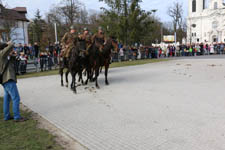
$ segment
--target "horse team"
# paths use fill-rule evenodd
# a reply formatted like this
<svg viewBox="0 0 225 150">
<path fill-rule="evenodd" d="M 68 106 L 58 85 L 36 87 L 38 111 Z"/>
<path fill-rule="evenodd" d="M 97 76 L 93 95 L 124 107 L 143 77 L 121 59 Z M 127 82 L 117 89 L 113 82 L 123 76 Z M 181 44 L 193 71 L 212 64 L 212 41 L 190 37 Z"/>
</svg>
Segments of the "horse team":
<svg viewBox="0 0 225 150">
<path fill-rule="evenodd" d="M 87 85 L 89 81 L 91 82 L 95 82 L 96 88 L 100 89 L 98 82 L 98 78 L 102 67 L 105 67 L 105 84 L 109 86 L 108 77 L 108 72 L 111 61 L 111 54 L 112 50 L 119 52 L 118 51 L 118 46 L 117 42 L 114 38 L 110 37 L 106 39 L 105 43 L 101 49 L 99 48 L 98 44 L 94 43 L 91 44 L 90 49 L 89 47 L 86 53 L 83 49 L 86 49 L 85 45 L 86 45 L 84 40 L 77 40 L 74 44 L 70 53 L 70 55 L 66 62 L 61 59 L 60 60 L 60 67 L 59 71 L 61 76 L 61 86 L 65 86 L 64 85 L 63 79 L 64 69 L 68 69 L 67 70 L 65 74 L 66 82 L 66 84 L 67 88 L 69 84 L 68 81 L 68 77 L 69 73 L 71 73 L 72 79 L 71 85 L 70 86 L 74 93 L 78 93 L 77 92 L 76 78 L 78 74 L 79 80 L 80 83 L 81 81 L 83 85 Z M 83 75 L 87 75 L 86 81 L 83 80 Z"/>
</svg>

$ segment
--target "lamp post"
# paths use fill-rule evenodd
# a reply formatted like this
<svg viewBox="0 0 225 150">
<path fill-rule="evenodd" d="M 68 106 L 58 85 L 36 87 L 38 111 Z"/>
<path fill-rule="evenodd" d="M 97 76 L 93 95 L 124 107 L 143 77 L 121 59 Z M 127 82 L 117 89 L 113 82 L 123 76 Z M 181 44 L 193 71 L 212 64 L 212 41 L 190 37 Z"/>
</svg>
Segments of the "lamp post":
<svg viewBox="0 0 225 150">
<path fill-rule="evenodd" d="M 58 24 L 54 23 L 55 33 L 55 42 L 58 43 L 58 39 L 57 30 L 57 25 Z"/>
</svg>

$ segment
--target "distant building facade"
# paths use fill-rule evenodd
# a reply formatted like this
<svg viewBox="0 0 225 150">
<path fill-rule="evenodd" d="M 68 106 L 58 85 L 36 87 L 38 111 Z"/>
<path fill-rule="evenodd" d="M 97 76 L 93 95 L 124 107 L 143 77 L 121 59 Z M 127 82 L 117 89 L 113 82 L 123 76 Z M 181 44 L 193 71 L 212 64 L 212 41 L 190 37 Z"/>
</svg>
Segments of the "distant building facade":
<svg viewBox="0 0 225 150">
<path fill-rule="evenodd" d="M 29 21 L 26 17 L 27 11 L 26 7 L 17 7 L 12 9 L 8 9 L 3 6 L 0 3 L 0 40 L 4 41 L 8 41 L 7 37 L 8 33 L 11 39 L 11 40 L 17 44 L 21 43 L 24 44 L 28 44 L 28 25 Z"/>
<path fill-rule="evenodd" d="M 211 43 L 218 43 L 225 42 L 225 7 L 224 0 L 189 0 L 188 16 L 187 21 L 187 42 L 190 43 L 200 43 L 204 42 Z"/>
</svg>

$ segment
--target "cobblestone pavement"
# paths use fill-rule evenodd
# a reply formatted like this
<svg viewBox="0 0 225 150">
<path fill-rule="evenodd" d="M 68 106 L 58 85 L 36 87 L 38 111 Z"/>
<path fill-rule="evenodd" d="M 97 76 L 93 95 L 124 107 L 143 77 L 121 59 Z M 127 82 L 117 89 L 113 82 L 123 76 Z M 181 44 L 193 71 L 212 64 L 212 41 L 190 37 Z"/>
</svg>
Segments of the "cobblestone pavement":
<svg viewBox="0 0 225 150">
<path fill-rule="evenodd" d="M 225 64 L 225 60 L 221 59 L 185 59 L 166 62 L 129 67 L 111 69 L 109 76 L 110 86 L 105 86 L 103 73 L 100 78 L 101 90 L 96 90 L 93 84 L 86 86 L 79 86 L 77 95 L 73 94 L 70 90 L 64 87 L 60 87 L 60 80 L 59 76 L 54 76 L 24 79 L 18 81 L 19 89 L 21 94 L 22 102 L 30 108 L 57 126 L 90 150 L 225 150 Z"/>
</svg>

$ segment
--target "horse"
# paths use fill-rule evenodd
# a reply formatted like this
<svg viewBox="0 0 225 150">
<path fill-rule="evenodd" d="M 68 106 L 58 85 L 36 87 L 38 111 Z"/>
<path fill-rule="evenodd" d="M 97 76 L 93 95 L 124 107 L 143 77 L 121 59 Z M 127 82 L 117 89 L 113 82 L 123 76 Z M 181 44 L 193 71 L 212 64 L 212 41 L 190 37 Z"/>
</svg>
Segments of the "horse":
<svg viewBox="0 0 225 150">
<path fill-rule="evenodd" d="M 79 49 L 77 45 L 76 45 L 72 48 L 71 53 L 71 54 L 69 58 L 69 70 L 71 74 L 72 78 L 71 87 L 71 91 L 72 89 L 74 93 L 77 93 L 76 86 L 76 77 L 77 73 L 79 73 L 81 68 L 80 63 Z"/>
<path fill-rule="evenodd" d="M 100 67 L 105 67 L 105 84 L 108 85 L 109 85 L 108 78 L 108 72 L 111 61 L 111 57 L 112 49 L 114 49 L 117 53 L 119 49 L 118 48 L 118 44 L 116 40 L 115 40 L 111 37 L 107 39 L 106 43 L 103 48 L 103 51 L 100 56 L 101 58 L 102 56 L 101 60 Z"/>
<path fill-rule="evenodd" d="M 83 77 L 82 77 L 83 75 L 82 74 L 85 69 L 86 71 L 86 69 L 88 65 L 88 52 L 86 51 L 87 47 L 86 45 L 87 45 L 85 40 L 81 39 L 78 39 L 77 45 L 79 53 L 79 57 L 80 65 L 81 68 L 79 74 L 79 82 L 81 81 L 82 84 L 84 84 Z"/>
<path fill-rule="evenodd" d="M 98 77 L 100 72 L 100 68 L 104 66 L 105 68 L 105 84 L 108 85 L 109 85 L 108 78 L 108 71 L 111 59 L 111 51 L 113 48 L 117 50 L 115 51 L 118 51 L 118 46 L 117 42 L 110 37 L 106 41 L 106 43 L 103 48 L 101 52 L 96 44 L 92 44 L 91 49 L 90 47 L 89 58 L 89 64 L 87 68 L 87 71 L 88 77 L 86 81 L 86 85 L 88 82 L 88 80 L 95 81 L 96 88 L 98 88 L 99 90 L 100 87 L 98 83 Z M 93 79 L 93 74 L 95 74 L 95 76 Z"/>
<path fill-rule="evenodd" d="M 66 86 L 67 88 L 69 84 L 68 80 L 68 76 L 70 72 L 69 67 L 69 59 L 71 59 L 71 57 L 69 58 L 63 58 L 61 54 L 59 64 L 59 73 L 61 76 L 61 86 L 64 86 L 63 76 L 64 74 L 64 69 L 67 69 L 65 75 L 66 82 Z M 82 63 L 82 68 L 86 68 L 85 67 L 87 63 L 85 62 L 87 61 L 85 57 L 84 51 L 86 48 L 85 43 L 86 45 L 85 41 L 79 41 L 75 42 L 76 47 L 80 49 L 77 51 L 82 52 L 78 55 L 82 55 L 80 60 L 79 60 L 81 65 Z M 81 80 L 82 84 L 84 84 L 84 82 L 82 76 L 82 69 L 79 73 L 79 83 Z"/>
</svg>

